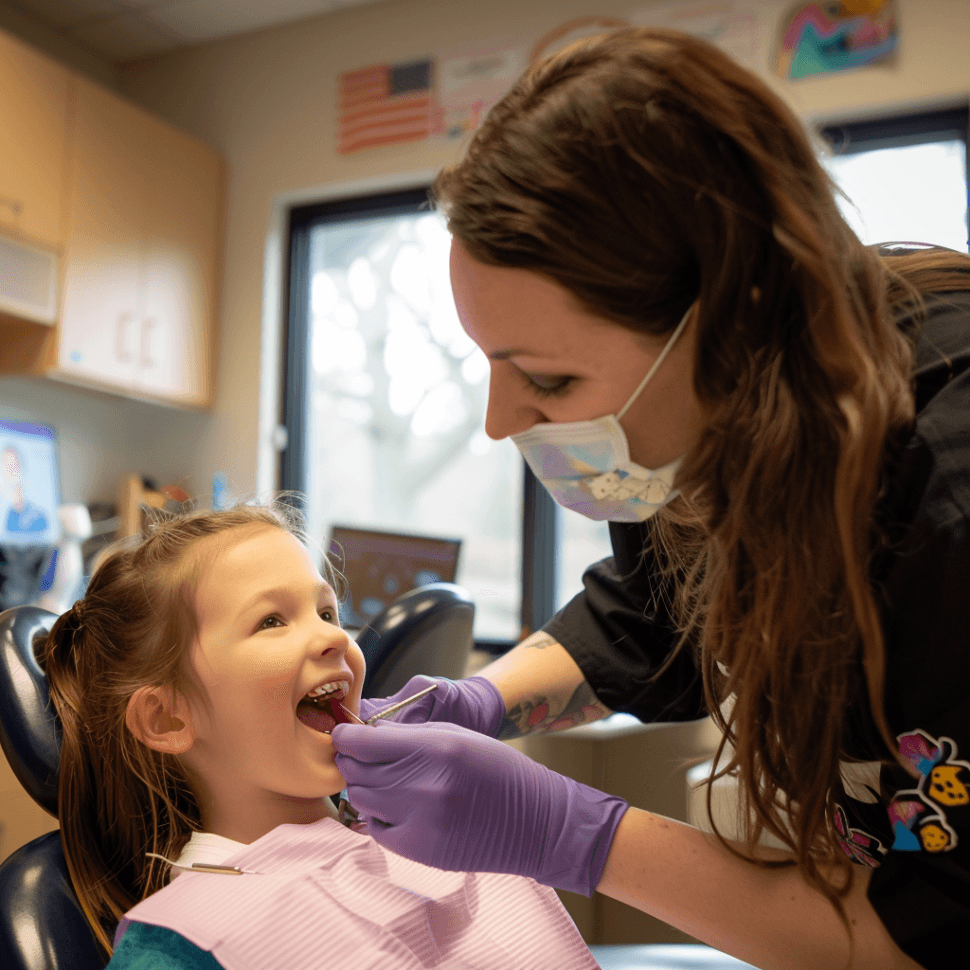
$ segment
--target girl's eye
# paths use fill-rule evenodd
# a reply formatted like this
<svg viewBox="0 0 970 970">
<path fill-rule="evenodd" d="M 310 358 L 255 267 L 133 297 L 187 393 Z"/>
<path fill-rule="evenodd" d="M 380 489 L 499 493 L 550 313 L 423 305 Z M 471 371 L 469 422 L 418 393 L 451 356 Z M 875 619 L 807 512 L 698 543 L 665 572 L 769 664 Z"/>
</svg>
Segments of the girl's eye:
<svg viewBox="0 0 970 970">
<path fill-rule="evenodd" d="M 258 629 L 268 629 L 275 628 L 278 626 L 282 626 L 282 620 L 277 615 L 272 615 L 265 618 L 259 625 Z"/>
<path fill-rule="evenodd" d="M 543 398 L 565 394 L 575 378 L 569 376 L 555 377 L 548 377 L 528 374 L 522 373 L 527 386 L 536 396 Z"/>
<path fill-rule="evenodd" d="M 330 607 L 326 607 L 320 611 L 319 615 L 325 622 L 332 623 L 339 625 L 339 615 L 337 610 Z"/>
</svg>

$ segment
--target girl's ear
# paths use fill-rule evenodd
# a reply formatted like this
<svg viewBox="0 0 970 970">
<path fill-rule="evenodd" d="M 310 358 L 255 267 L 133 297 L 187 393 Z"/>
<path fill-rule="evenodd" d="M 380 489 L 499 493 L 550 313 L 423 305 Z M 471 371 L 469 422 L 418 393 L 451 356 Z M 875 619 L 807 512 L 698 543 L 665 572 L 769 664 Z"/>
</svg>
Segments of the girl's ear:
<svg viewBox="0 0 970 970">
<path fill-rule="evenodd" d="M 148 747 L 159 752 L 177 755 L 184 754 L 193 746 L 196 736 L 189 707 L 184 698 L 168 687 L 147 686 L 137 689 L 129 700 L 126 711 L 126 725 L 131 734 Z"/>
</svg>

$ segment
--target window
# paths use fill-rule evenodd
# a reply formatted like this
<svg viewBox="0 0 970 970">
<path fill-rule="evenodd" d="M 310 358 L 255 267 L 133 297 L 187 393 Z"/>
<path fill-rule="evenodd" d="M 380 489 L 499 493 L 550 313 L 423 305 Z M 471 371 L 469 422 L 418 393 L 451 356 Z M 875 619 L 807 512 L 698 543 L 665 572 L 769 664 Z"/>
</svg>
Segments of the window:
<svg viewBox="0 0 970 970">
<path fill-rule="evenodd" d="M 462 539 L 457 582 L 467 588 L 476 604 L 476 639 L 507 645 L 518 639 L 521 627 L 522 460 L 511 441 L 491 442 L 482 430 L 489 374 L 487 360 L 461 328 L 454 308 L 448 275 L 449 236 L 439 215 L 428 210 L 426 188 L 312 205 L 292 211 L 290 223 L 290 282 L 285 419 L 291 441 L 284 455 L 282 486 L 307 495 L 306 514 L 311 535 L 323 543 L 334 524 Z"/>
<path fill-rule="evenodd" d="M 966 108 L 822 127 L 821 134 L 831 147 L 833 155 L 822 157 L 827 167 L 850 201 L 840 200 L 844 217 L 864 242 L 912 241 L 941 245 L 964 252 L 968 250 L 968 112 Z"/>
</svg>

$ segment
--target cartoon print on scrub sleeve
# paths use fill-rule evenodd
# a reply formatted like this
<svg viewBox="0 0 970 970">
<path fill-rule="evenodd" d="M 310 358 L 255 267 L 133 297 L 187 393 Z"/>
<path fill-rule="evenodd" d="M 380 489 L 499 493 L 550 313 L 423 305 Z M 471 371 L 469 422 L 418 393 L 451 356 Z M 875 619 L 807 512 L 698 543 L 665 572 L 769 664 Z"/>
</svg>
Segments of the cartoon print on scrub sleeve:
<svg viewBox="0 0 970 970">
<path fill-rule="evenodd" d="M 894 834 L 893 849 L 897 851 L 922 851 L 935 853 L 953 850 L 957 844 L 957 833 L 947 821 L 947 810 L 970 805 L 970 763 L 956 759 L 957 747 L 952 739 L 945 737 L 937 739 L 920 730 L 897 736 L 902 756 L 921 776 L 916 788 L 897 792 L 887 809 Z"/>
<path fill-rule="evenodd" d="M 886 850 L 878 839 L 858 829 L 850 828 L 847 817 L 841 806 L 836 805 L 834 821 L 839 837 L 840 845 L 853 862 L 874 868 L 880 866 L 879 855 L 884 854 Z"/>
</svg>

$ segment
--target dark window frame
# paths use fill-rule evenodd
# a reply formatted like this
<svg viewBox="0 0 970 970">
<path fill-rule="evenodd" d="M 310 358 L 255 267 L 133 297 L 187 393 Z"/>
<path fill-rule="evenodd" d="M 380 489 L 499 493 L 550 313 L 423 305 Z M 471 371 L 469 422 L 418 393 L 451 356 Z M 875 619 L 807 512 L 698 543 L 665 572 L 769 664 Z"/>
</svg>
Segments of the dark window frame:
<svg viewBox="0 0 970 970">
<path fill-rule="evenodd" d="M 310 328 L 309 241 L 314 226 L 428 210 L 428 184 L 351 196 L 291 208 L 288 215 L 287 292 L 284 333 L 282 423 L 287 431 L 286 445 L 280 454 L 279 477 L 281 488 L 303 498 L 307 493 L 307 420 L 310 358 L 309 349 Z M 555 565 L 560 535 L 557 505 L 523 461 L 523 495 L 520 609 L 522 631 L 529 632 L 539 629 L 555 612 L 557 574 Z M 504 653 L 519 641 L 515 639 L 476 639 L 476 647 L 495 654 Z"/>
</svg>

